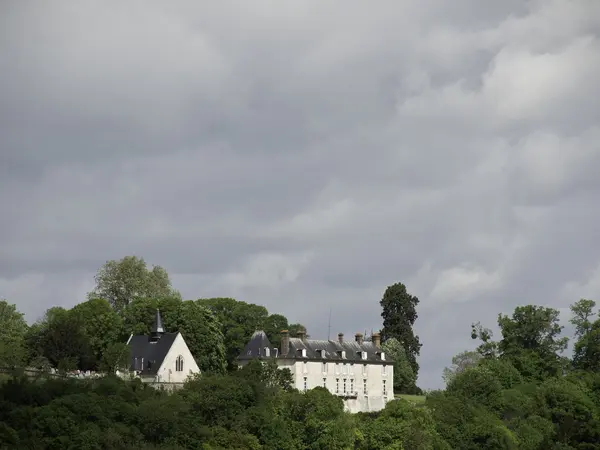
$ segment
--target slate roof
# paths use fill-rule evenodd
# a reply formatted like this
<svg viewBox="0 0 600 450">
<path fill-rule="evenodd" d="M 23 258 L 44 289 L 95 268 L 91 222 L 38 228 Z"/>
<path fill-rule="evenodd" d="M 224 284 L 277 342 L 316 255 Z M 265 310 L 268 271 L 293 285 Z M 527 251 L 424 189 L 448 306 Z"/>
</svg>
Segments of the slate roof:
<svg viewBox="0 0 600 450">
<path fill-rule="evenodd" d="M 292 359 L 310 361 L 337 362 L 342 362 L 346 361 L 356 363 L 389 364 L 394 362 L 386 356 L 386 360 L 381 360 L 381 349 L 371 342 L 364 342 L 361 344 L 355 341 L 345 341 L 341 343 L 337 340 L 317 340 L 311 339 L 289 338 L 289 346 L 287 355 L 284 358 L 269 341 L 264 331 L 256 331 L 238 358 L 240 360 L 244 360 L 266 357 L 264 349 L 265 347 L 269 348 L 270 357 L 275 357 L 279 359 Z M 306 349 L 306 357 L 302 356 L 302 349 Z M 366 359 L 362 359 L 362 352 L 366 352 Z M 345 350 L 345 357 L 340 353 Z"/>
<path fill-rule="evenodd" d="M 143 367 L 141 371 L 141 375 L 155 375 L 162 364 L 168 352 L 172 346 L 176 338 L 179 333 L 163 333 L 157 341 L 152 341 L 148 335 L 140 335 L 132 336 L 128 344 L 131 349 L 131 359 L 130 370 L 140 370 L 143 357 Z"/>
<path fill-rule="evenodd" d="M 265 347 L 269 349 L 269 356 L 274 357 L 277 353 L 278 349 L 272 345 L 264 331 L 256 331 L 252 336 L 250 340 L 245 347 L 238 358 L 242 360 L 253 359 L 267 356 L 265 351 Z"/>
</svg>

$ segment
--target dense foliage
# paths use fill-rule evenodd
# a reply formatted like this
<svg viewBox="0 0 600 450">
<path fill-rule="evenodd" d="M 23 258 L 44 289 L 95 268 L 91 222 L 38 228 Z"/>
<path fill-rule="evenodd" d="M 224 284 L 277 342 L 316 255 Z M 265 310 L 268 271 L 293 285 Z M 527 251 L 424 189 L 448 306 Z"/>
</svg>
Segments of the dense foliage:
<svg viewBox="0 0 600 450">
<path fill-rule="evenodd" d="M 0 365 L 8 370 L 0 381 L 0 449 L 279 449 L 432 450 L 469 449 L 581 450 L 600 449 L 600 324 L 593 301 L 583 299 L 571 306 L 575 336 L 572 359 L 564 355 L 567 344 L 557 309 L 531 305 L 517 307 L 511 315 L 498 315 L 499 339 L 495 340 L 492 331 L 479 323 L 472 324 L 471 337 L 480 341 L 476 350 L 460 352 L 443 372 L 446 388 L 423 397 L 407 396 L 389 402 L 380 413 L 346 414 L 340 398 L 319 387 L 302 393 L 293 388 L 291 373 L 271 363 L 252 362 L 239 371 L 233 361 L 256 328 L 264 329 L 276 344 L 282 327 L 294 333 L 306 329 L 300 324 L 290 324 L 284 316 L 269 313 L 266 308 L 227 298 L 182 301 L 178 295 L 138 296 L 119 303 L 95 296 L 69 310 L 58 307 L 50 308 L 41 319 L 29 327 L 14 305 L 0 300 Z M 182 332 L 203 373 L 188 380 L 183 388 L 170 392 L 113 376 L 117 368 L 129 364 L 125 339 L 132 333 L 149 333 L 156 308 L 160 308 L 166 329 Z M 394 359 L 396 393 L 417 391 L 415 363 L 421 344 L 412 331 L 418 299 L 408 294 L 403 284 L 391 285 L 382 298 L 384 351 Z M 60 374 L 76 368 L 102 370 L 106 377 L 75 379 Z M 147 277 L 142 270 L 116 272 L 119 281 L 138 288 L 141 282 L 126 279 L 125 274 Z M 57 376 L 40 370 L 35 376 L 20 369 L 24 366 L 60 369 Z"/>
</svg>

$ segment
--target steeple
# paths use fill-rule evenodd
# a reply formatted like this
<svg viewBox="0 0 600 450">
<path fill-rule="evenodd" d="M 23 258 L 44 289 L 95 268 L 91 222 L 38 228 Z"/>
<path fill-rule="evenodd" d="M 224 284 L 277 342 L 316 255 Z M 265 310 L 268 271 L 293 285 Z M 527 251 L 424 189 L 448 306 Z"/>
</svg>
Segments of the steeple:
<svg viewBox="0 0 600 450">
<path fill-rule="evenodd" d="M 164 329 L 159 309 L 157 308 L 155 317 L 155 321 L 151 331 L 150 337 L 150 341 L 155 342 L 159 340 L 164 333 Z"/>
</svg>

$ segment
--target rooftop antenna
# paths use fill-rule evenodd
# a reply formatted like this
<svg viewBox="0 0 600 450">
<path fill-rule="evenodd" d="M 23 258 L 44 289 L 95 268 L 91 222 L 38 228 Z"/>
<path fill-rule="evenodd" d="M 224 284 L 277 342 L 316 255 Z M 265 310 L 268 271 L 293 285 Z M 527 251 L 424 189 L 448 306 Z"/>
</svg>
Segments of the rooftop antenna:
<svg viewBox="0 0 600 450">
<path fill-rule="evenodd" d="M 329 313 L 328 326 L 328 340 L 332 339 L 331 338 L 330 336 L 331 330 L 331 316 L 332 310 L 330 305 Z"/>
</svg>

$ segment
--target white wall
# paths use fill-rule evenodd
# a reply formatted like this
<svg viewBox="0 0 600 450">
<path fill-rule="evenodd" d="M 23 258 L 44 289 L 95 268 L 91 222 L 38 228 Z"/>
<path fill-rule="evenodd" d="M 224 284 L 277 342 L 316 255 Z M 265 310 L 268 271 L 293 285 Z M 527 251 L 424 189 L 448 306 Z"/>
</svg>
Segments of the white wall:
<svg viewBox="0 0 600 450">
<path fill-rule="evenodd" d="M 321 361 L 296 361 L 290 369 L 291 369 L 296 388 L 302 391 L 305 387 L 305 377 L 307 390 L 318 386 L 327 388 L 332 394 L 342 396 L 356 393 L 356 398 L 344 399 L 346 409 L 350 412 L 365 412 L 378 411 L 384 408 L 387 401 L 394 399 L 393 386 L 393 364 L 385 364 L 385 374 L 381 364 L 345 363 L 325 362 L 325 372 Z M 384 396 L 383 390 L 384 380 L 386 387 L 386 395 Z M 346 393 L 344 393 L 344 380 L 346 380 Z M 366 396 L 364 392 L 365 380 L 367 391 Z"/>
<path fill-rule="evenodd" d="M 200 372 L 199 368 L 194 359 L 181 334 L 182 333 L 178 333 L 171 348 L 167 354 L 162 364 L 157 373 L 158 381 L 163 382 L 180 383 L 185 381 L 189 375 L 198 373 Z M 184 362 L 183 371 L 176 371 L 176 360 L 179 355 L 183 356 Z"/>
<path fill-rule="evenodd" d="M 323 373 L 323 363 L 319 361 L 304 361 L 277 359 L 277 364 L 280 369 L 287 368 L 291 371 L 295 389 L 304 391 L 304 380 L 306 376 L 307 388 L 323 387 L 323 378 L 326 382 L 326 387 L 332 394 L 336 395 L 336 380 L 339 379 L 339 391 L 337 395 L 344 396 L 343 385 L 343 380 L 346 379 L 346 391 L 348 396 L 352 386 L 357 398 L 344 399 L 345 410 L 352 413 L 363 412 L 374 412 L 383 409 L 386 403 L 394 399 L 393 384 L 393 363 L 386 364 L 385 376 L 381 364 L 366 364 L 366 372 L 363 372 L 364 363 L 346 363 L 345 369 L 343 363 L 326 362 L 326 371 Z M 367 380 L 367 395 L 363 394 L 364 380 Z M 386 380 L 386 396 L 383 395 L 383 380 Z M 244 365 L 248 362 L 244 361 L 239 364 Z M 350 380 L 354 380 L 353 384 Z"/>
</svg>

